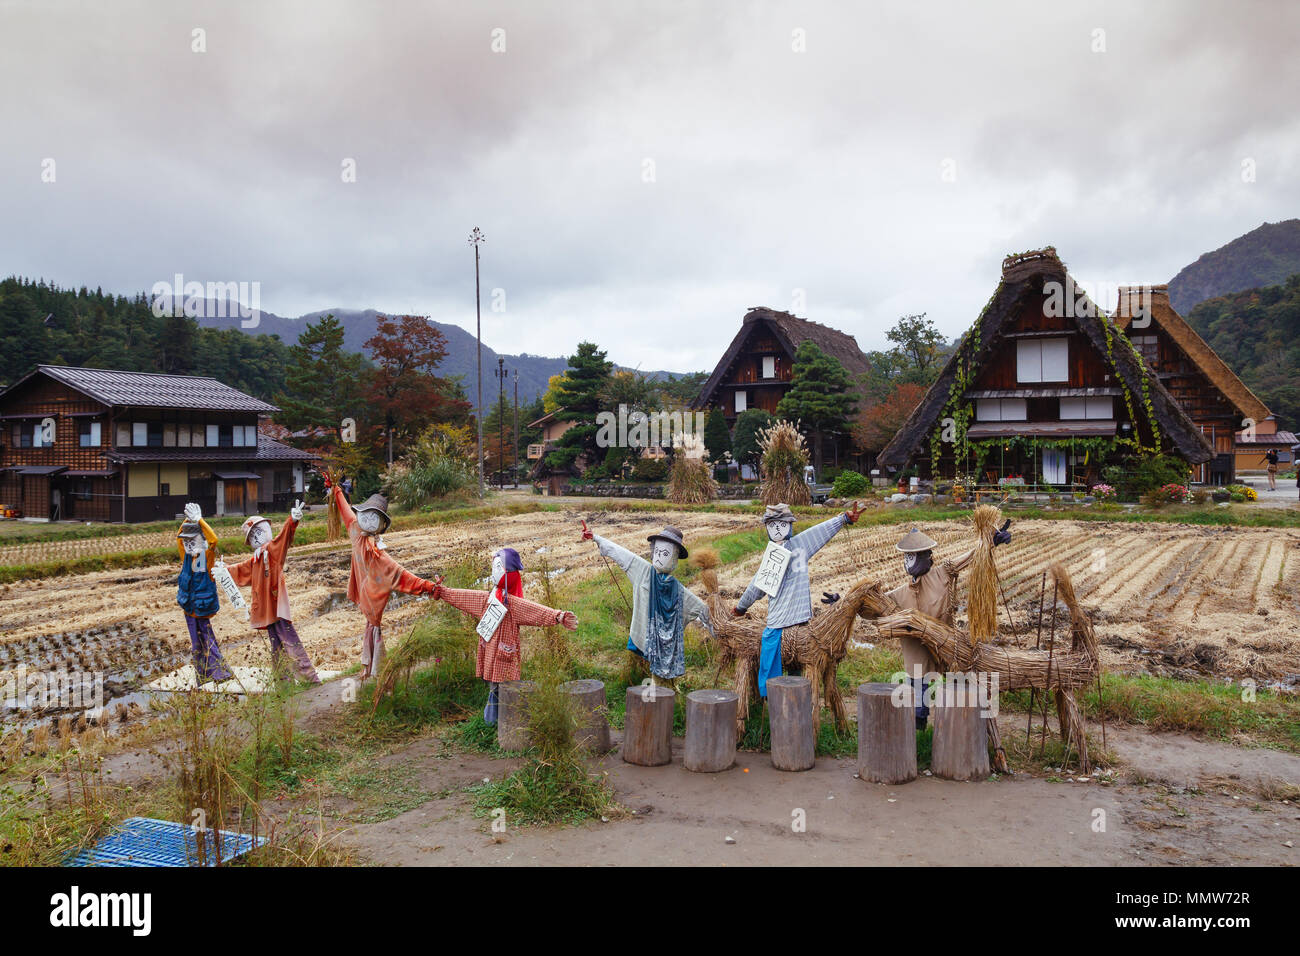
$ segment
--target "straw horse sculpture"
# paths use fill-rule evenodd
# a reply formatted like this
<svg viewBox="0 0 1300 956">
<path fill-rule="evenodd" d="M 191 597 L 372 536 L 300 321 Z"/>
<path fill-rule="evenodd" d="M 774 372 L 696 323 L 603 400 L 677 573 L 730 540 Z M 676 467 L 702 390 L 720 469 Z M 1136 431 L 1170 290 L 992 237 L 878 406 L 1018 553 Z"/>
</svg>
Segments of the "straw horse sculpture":
<svg viewBox="0 0 1300 956">
<path fill-rule="evenodd" d="M 810 623 L 785 628 L 782 635 L 782 664 L 785 671 L 797 670 L 812 682 L 813 726 L 820 727 L 820 694 L 831 708 L 838 730 L 847 729 L 847 716 L 837 684 L 837 668 L 847 655 L 848 641 L 857 617 L 873 618 L 897 609 L 896 604 L 884 594 L 878 583 L 864 578 L 857 581 L 841 599 L 827 608 L 817 608 Z M 720 595 L 716 571 L 706 566 L 702 575 L 716 643 L 722 648 L 718 663 L 718 674 L 729 664 L 735 663 L 735 691 L 739 698 L 737 713 L 738 732 L 742 732 L 757 685 L 757 675 L 763 626 L 732 616 L 730 606 Z"/>
<path fill-rule="evenodd" d="M 1068 573 L 1061 563 L 1053 563 L 1051 573 L 1071 617 L 1071 644 L 1068 652 L 1003 647 L 985 643 L 972 645 L 966 633 L 916 611 L 894 611 L 874 621 L 882 637 L 916 637 L 924 643 L 945 672 L 977 672 L 997 675 L 999 691 L 1029 689 L 1054 692 L 1063 741 L 1067 748 L 1072 744 L 1078 749 L 1081 771 L 1091 770 L 1083 720 L 1075 696 L 1076 691 L 1097 679 L 1100 668 L 1098 646 L 1092 624 L 1079 605 Z"/>
</svg>

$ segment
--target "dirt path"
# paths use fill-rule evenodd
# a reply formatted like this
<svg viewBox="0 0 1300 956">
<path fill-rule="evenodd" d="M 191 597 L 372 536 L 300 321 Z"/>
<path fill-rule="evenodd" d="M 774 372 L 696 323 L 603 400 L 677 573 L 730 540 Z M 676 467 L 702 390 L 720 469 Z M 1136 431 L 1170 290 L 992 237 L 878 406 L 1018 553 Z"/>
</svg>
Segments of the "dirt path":
<svg viewBox="0 0 1300 956">
<path fill-rule="evenodd" d="M 1156 864 L 1287 865 L 1300 861 L 1300 851 L 1284 843 L 1300 844 L 1300 806 L 1222 792 L 1178 793 L 1155 785 L 1053 782 L 1023 775 L 994 782 L 956 783 L 925 777 L 896 788 L 856 780 L 853 759 L 820 759 L 812 771 L 791 774 L 773 770 L 766 754 L 742 753 L 736 768 L 721 774 L 693 774 L 682 769 L 678 739 L 672 765 L 652 769 L 627 765 L 614 753 L 600 761 L 622 805 L 637 812 L 619 819 L 573 827 L 513 829 L 494 839 L 484 819 L 474 817 L 465 787 L 510 771 L 511 761 L 447 753 L 436 741 L 423 741 L 390 759 L 409 762 L 431 800 L 386 822 L 351 827 L 339 838 L 364 860 L 383 865 L 1148 865 Z M 1152 735 L 1135 755 L 1143 763 L 1192 750 L 1224 757 L 1235 752 L 1233 747 Z M 1104 811 L 1105 832 L 1094 832 L 1098 811 Z M 807 827 L 803 833 L 792 829 L 800 810 Z"/>
</svg>

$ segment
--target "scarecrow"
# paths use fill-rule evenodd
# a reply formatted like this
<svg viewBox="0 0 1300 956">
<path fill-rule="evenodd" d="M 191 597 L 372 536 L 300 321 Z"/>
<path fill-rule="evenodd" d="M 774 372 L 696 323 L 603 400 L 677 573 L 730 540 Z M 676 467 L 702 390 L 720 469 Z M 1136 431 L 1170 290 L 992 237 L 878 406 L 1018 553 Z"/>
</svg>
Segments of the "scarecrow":
<svg viewBox="0 0 1300 956">
<path fill-rule="evenodd" d="M 484 712 L 484 722 L 494 725 L 497 721 L 500 682 L 521 680 L 521 626 L 563 626 L 569 630 L 576 630 L 577 618 L 571 611 L 555 610 L 522 597 L 522 563 L 515 548 L 502 547 L 493 554 L 491 576 L 492 589 L 487 591 L 441 587 L 441 577 L 432 592 L 434 597 L 479 620 L 476 630 L 479 637 L 476 659 L 476 676 L 489 683 L 489 696 Z"/>
<path fill-rule="evenodd" d="M 706 603 L 681 584 L 674 575 L 677 562 L 689 556 L 680 530 L 670 525 L 646 538 L 652 548 L 649 561 L 607 539 L 592 533 L 583 521 L 582 540 L 594 540 L 600 554 L 613 560 L 627 574 L 633 593 L 632 617 L 627 644 L 628 650 L 644 658 L 649 665 L 652 685 L 661 679 L 673 681 L 685 674 L 684 628 L 687 622 L 696 621 L 713 632 Z"/>
<path fill-rule="evenodd" d="M 302 515 L 302 501 L 296 501 L 279 534 L 274 536 L 269 521 L 260 515 L 249 516 L 241 528 L 247 544 L 254 551 L 248 558 L 229 567 L 218 561 L 217 568 L 225 568 L 238 586 L 250 587 L 252 594 L 250 623 L 253 628 L 265 631 L 270 641 L 274 673 L 282 675 L 282 651 L 290 657 L 299 677 L 310 683 L 319 684 L 320 680 L 294 628 L 284 576 L 284 563 Z"/>
<path fill-rule="evenodd" d="M 904 610 L 916 610 L 952 627 L 955 612 L 958 575 L 976 556 L 978 547 L 935 565 L 932 552 L 937 543 L 926 534 L 914 528 L 896 544 L 896 550 L 902 553 L 904 569 L 910 578 L 906 583 L 886 594 Z M 910 676 L 916 702 L 916 728 L 923 731 L 928 721 L 929 709 L 926 703 L 925 690 L 929 683 L 923 676 L 937 672 L 937 662 L 919 637 L 899 637 L 905 670 Z M 1011 541 L 1010 518 L 999 529 L 994 531 L 991 542 L 995 546 Z"/>
<path fill-rule="evenodd" d="M 758 675 L 759 696 L 766 698 L 767 681 L 782 674 L 781 636 L 784 628 L 807 623 L 812 616 L 808 560 L 847 524 L 854 523 L 862 510 L 855 501 L 851 508 L 796 535 L 792 534 L 795 517 L 786 503 L 766 507 L 762 520 L 769 542 L 758 570 L 732 612 L 738 616 L 744 616 L 751 605 L 763 595 L 768 597 L 766 625 L 762 633 Z"/>
<path fill-rule="evenodd" d="M 347 501 L 341 488 L 334 484 L 326 473 L 325 484 L 328 493 L 333 495 L 338 512 L 347 529 L 351 543 L 351 567 L 347 597 L 359 607 L 367 620 L 362 648 L 363 680 L 378 675 L 385 652 L 381 627 L 382 615 L 393 590 L 411 594 L 432 594 L 436 587 L 435 583 L 421 578 L 406 570 L 387 553 L 381 537 L 392 521 L 386 513 L 387 499 L 377 492 L 354 509 Z"/>
<path fill-rule="evenodd" d="M 184 506 L 185 519 L 177 533 L 177 545 L 182 564 L 177 581 L 178 587 L 177 602 L 184 611 L 191 641 L 193 662 L 198 685 L 208 681 L 223 682 L 234 676 L 225 663 L 211 625 L 211 618 L 220 608 L 216 582 L 212 574 L 217 536 L 202 518 L 200 507 L 193 502 Z"/>
</svg>

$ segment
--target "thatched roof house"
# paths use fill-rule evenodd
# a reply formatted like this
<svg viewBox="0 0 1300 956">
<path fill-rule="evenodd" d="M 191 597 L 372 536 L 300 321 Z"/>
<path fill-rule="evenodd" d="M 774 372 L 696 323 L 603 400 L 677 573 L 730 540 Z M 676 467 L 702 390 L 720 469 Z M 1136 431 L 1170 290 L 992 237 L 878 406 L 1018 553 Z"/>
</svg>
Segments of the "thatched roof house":
<svg viewBox="0 0 1300 956">
<path fill-rule="evenodd" d="M 1148 365 L 1206 437 L 1215 451 L 1215 458 L 1197 467 L 1197 481 L 1220 483 L 1232 482 L 1240 468 L 1262 467 L 1263 456 L 1268 447 L 1275 447 L 1290 460 L 1290 443 L 1285 434 L 1277 432 L 1276 420 L 1269 410 L 1171 305 L 1167 285 L 1121 287 L 1113 323 L 1126 333 Z M 1237 433 L 1253 422 L 1255 427 L 1243 437 Z"/>
<path fill-rule="evenodd" d="M 863 381 L 871 365 L 853 336 L 813 321 L 764 307 L 753 307 L 744 316 L 741 326 L 692 405 L 696 409 L 721 408 L 730 427 L 740 412 L 757 407 L 775 415 L 777 404 L 791 386 L 795 352 L 805 341 L 811 341 L 827 354 L 838 360 L 855 384 Z M 849 437 L 846 433 L 824 443 L 825 464 L 842 464 L 851 453 Z"/>
<path fill-rule="evenodd" d="M 1101 465 L 1120 463 L 1140 453 L 1171 452 L 1196 465 L 1211 459 L 1213 451 L 1200 431 L 1109 318 L 1076 285 L 1052 247 L 1005 258 L 1000 282 L 988 304 L 920 403 L 879 457 L 879 463 L 892 472 L 913 465 L 922 474 L 969 476 L 980 482 L 1022 479 L 1029 484 L 1080 485 L 1099 479 Z"/>
</svg>

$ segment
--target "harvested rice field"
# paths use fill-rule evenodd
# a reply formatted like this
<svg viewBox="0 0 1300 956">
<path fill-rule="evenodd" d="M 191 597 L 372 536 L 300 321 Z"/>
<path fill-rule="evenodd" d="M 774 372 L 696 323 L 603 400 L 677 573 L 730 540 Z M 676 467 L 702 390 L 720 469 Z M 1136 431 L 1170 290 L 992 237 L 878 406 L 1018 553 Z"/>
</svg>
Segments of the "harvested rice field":
<svg viewBox="0 0 1300 956">
<path fill-rule="evenodd" d="M 1038 611 L 1043 570 L 1053 558 L 1065 561 L 1085 606 L 1092 610 L 1107 669 L 1189 678 L 1254 679 L 1261 686 L 1294 687 L 1300 677 L 1300 530 L 1242 529 L 1176 525 L 1033 520 L 1014 523 L 1012 544 L 996 551 L 1005 597 L 999 608 L 999 640 L 1032 646 L 1038 637 Z M 0 681 L 16 667 L 104 671 L 109 700 L 188 661 L 189 641 L 174 594 L 175 563 L 137 569 L 100 571 L 0 586 Z M 690 545 L 756 528 L 753 514 L 725 511 L 608 512 L 575 510 L 502 516 L 393 533 L 385 536 L 392 556 L 415 573 L 430 578 L 456 555 L 477 554 L 486 570 L 491 549 L 509 543 L 523 556 L 529 595 L 537 597 L 543 566 L 567 584 L 609 574 L 593 545 L 580 541 L 580 519 L 586 518 L 594 531 L 641 552 L 646 535 L 668 523 L 679 526 Z M 345 597 L 349 566 L 347 542 L 299 546 L 291 552 L 286 574 L 297 628 L 317 668 L 339 671 L 360 663 L 362 617 Z M 891 585 L 902 582 L 901 564 L 892 546 L 908 525 L 848 528 L 811 561 L 814 591 L 843 591 L 860 576 L 880 577 Z M 225 606 L 212 623 L 230 665 L 265 666 L 270 662 L 267 642 Z M 427 599 L 395 595 L 384 618 L 389 644 L 401 637 L 427 606 Z M 920 524 L 939 543 L 936 559 L 958 555 L 970 545 L 969 525 L 955 521 Z M 738 596 L 758 564 L 758 550 L 719 571 L 723 593 Z M 876 641 L 873 626 L 861 620 L 855 638 L 862 643 Z M 1051 629 L 1050 583 L 1040 638 L 1045 641 Z M 611 649 L 617 649 L 626 636 L 610 634 Z"/>
</svg>

